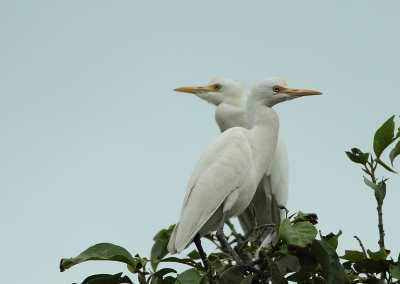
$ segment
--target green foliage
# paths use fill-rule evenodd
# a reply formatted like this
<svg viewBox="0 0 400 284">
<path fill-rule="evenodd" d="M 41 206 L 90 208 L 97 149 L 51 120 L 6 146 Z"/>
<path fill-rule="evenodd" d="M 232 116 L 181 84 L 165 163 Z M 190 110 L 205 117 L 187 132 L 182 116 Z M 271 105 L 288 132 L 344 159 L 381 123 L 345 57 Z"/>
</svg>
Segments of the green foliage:
<svg viewBox="0 0 400 284">
<path fill-rule="evenodd" d="M 345 152 L 349 159 L 356 163 L 358 163 L 364 165 L 368 162 L 368 159 L 370 154 L 368 153 L 362 153 L 359 149 L 355 148 L 351 148 L 352 152 L 348 152 L 348 151 Z"/>
<path fill-rule="evenodd" d="M 185 284 L 200 284 L 205 283 L 204 277 L 197 269 L 193 268 L 188 270 L 187 270 L 177 276 L 176 281 L 177 279 L 178 283 Z"/>
<path fill-rule="evenodd" d="M 136 267 L 142 267 L 144 263 L 140 258 L 134 258 L 127 250 L 122 247 L 108 243 L 100 243 L 90 247 L 74 258 L 65 258 L 61 259 L 60 266 L 60 271 L 62 272 L 67 269 L 75 265 L 86 261 L 93 260 L 101 260 L 116 261 L 124 263 L 136 270 Z"/>
<path fill-rule="evenodd" d="M 400 254 L 399 252 L 398 260 L 396 264 L 391 264 L 389 265 L 389 269 L 390 273 L 393 278 L 398 279 L 400 280 Z"/>
<path fill-rule="evenodd" d="M 394 137 L 395 124 L 394 119 L 394 115 L 388 119 L 376 132 L 374 136 L 373 146 L 374 152 L 377 158 L 381 158 L 380 157 L 383 152 L 394 140 L 395 135 Z"/>
<path fill-rule="evenodd" d="M 219 284 L 223 284 L 240 283 L 244 280 L 245 276 L 244 275 L 245 270 L 243 266 L 241 266 L 235 265 L 237 266 L 233 266 L 227 269 L 221 273 L 218 282 Z"/>
<path fill-rule="evenodd" d="M 195 251 L 189 252 L 187 256 L 182 258 L 174 257 L 166 257 L 164 248 L 169 239 L 170 233 L 173 227 L 160 231 L 154 238 L 155 242 L 152 249 L 152 254 L 156 258 L 148 260 L 140 258 L 137 254 L 134 258 L 124 249 L 118 246 L 110 244 L 99 244 L 90 248 L 74 258 L 61 260 L 62 266 L 64 270 L 84 261 L 93 260 L 106 260 L 119 261 L 128 265 L 131 272 L 138 274 L 139 283 L 143 284 L 196 283 L 200 284 L 207 283 L 216 283 L 220 284 L 227 283 L 262 283 L 268 278 L 274 283 L 287 283 L 288 276 L 294 273 L 304 281 L 319 279 L 328 283 L 337 283 L 332 280 L 338 277 L 343 281 L 347 275 L 340 263 L 334 248 L 328 242 L 337 243 L 338 235 L 331 234 L 316 241 L 317 231 L 315 225 L 318 218 L 316 214 L 299 212 L 294 218 L 284 220 L 280 228 L 280 238 L 277 243 L 270 248 L 265 248 L 260 251 L 259 267 L 263 273 L 259 274 L 249 270 L 244 266 L 236 265 L 233 259 L 223 251 L 212 253 L 208 256 L 209 270 L 205 271 L 199 259 L 199 254 Z M 179 263 L 191 267 L 179 274 L 175 269 L 165 268 L 159 270 L 153 269 L 161 262 Z M 248 241 L 244 241 L 247 245 L 234 248 L 238 250 L 244 247 L 244 253 L 254 253 L 258 249 L 258 245 L 251 245 Z M 152 263 L 153 273 L 146 269 L 147 262 Z M 233 236 L 229 236 L 230 242 L 239 242 Z M 216 244 L 217 240 L 214 235 L 210 235 L 212 242 Z M 168 239 L 163 237 L 168 234 Z"/>
<path fill-rule="evenodd" d="M 338 246 L 338 239 L 342 232 L 343 231 L 339 230 L 338 234 L 334 235 L 336 234 L 331 233 L 326 236 L 322 236 L 321 231 L 319 231 L 320 236 L 322 241 L 326 242 L 336 250 Z"/>
<path fill-rule="evenodd" d="M 327 243 L 323 241 L 315 240 L 311 246 L 311 250 L 314 254 L 318 260 L 318 261 L 321 266 L 322 274 L 326 280 L 330 283 L 350 283 L 349 277 L 340 263 L 339 258 L 334 248 Z"/>
<path fill-rule="evenodd" d="M 121 277 L 122 273 L 123 272 L 114 275 L 104 274 L 99 274 L 90 276 L 85 279 L 82 283 L 83 284 L 118 284 L 125 283 L 123 284 L 130 283 L 134 283 L 127 276 Z"/>
<path fill-rule="evenodd" d="M 286 217 L 282 223 L 279 231 L 280 233 L 280 237 L 285 245 L 286 244 L 289 249 L 293 249 L 304 248 L 309 247 L 317 235 L 317 231 L 315 227 L 311 223 L 307 222 L 298 222 L 299 218 L 294 220 L 296 221 L 293 225 Z"/>
<path fill-rule="evenodd" d="M 167 229 L 163 229 L 156 234 L 153 239 L 155 242 L 151 250 L 150 257 L 153 260 L 159 260 L 165 257 L 168 253 L 167 247 L 170 236 L 173 230 L 174 226 L 171 226 Z M 155 270 L 157 269 L 158 262 L 151 262 L 152 269 Z"/>
<path fill-rule="evenodd" d="M 369 187 L 373 189 L 377 204 L 379 240 L 380 249 L 376 252 L 369 251 L 369 248 L 366 252 L 360 240 L 359 241 L 362 248 L 363 252 L 357 251 L 345 251 L 345 255 L 340 258 L 347 260 L 343 265 L 349 272 L 349 276 L 353 282 L 384 283 L 394 283 L 392 279 L 397 277 L 399 262 L 395 263 L 392 259 L 388 260 L 390 251 L 386 250 L 384 243 L 383 215 L 382 211 L 383 203 L 387 193 L 386 179 L 381 178 L 380 182 L 376 176 L 376 170 L 378 166 L 390 172 L 397 173 L 384 163 L 381 158 L 384 151 L 394 142 L 400 137 L 400 127 L 395 136 L 395 124 L 394 120 L 395 116 L 391 116 L 375 133 L 373 143 L 373 148 L 376 158 L 374 158 L 368 153 L 364 153 L 357 148 L 353 148 L 351 153 L 346 151 L 346 153 L 350 160 L 365 167 L 361 169 L 371 178 L 364 177 L 364 183 Z M 389 154 L 389 158 L 393 167 L 393 161 L 400 153 L 400 140 Z M 380 279 L 376 274 L 381 273 Z M 364 160 L 367 156 L 367 161 Z"/>
<path fill-rule="evenodd" d="M 297 216 L 294 217 L 293 223 L 301 222 L 306 221 L 310 222 L 311 224 L 315 225 L 319 222 L 317 221 L 318 219 L 317 214 L 313 213 L 304 213 L 301 211 L 299 211 L 297 215 Z"/>
<path fill-rule="evenodd" d="M 398 141 L 398 142 L 394 148 L 392 150 L 389 155 L 389 157 L 391 161 L 392 166 L 393 166 L 393 162 L 396 157 L 400 154 L 400 141 Z M 398 138 L 400 133 L 400 128 L 399 131 L 396 137 L 397 138 Z"/>
</svg>

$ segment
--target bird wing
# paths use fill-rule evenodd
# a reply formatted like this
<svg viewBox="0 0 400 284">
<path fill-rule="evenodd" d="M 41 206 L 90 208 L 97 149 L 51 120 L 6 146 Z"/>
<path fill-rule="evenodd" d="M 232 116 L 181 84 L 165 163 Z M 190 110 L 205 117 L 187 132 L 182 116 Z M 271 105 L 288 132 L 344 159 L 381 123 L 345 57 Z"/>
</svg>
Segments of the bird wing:
<svg viewBox="0 0 400 284">
<path fill-rule="evenodd" d="M 279 134 L 278 139 L 276 151 L 273 159 L 268 169 L 266 174 L 270 177 L 270 182 L 271 186 L 270 188 L 272 196 L 272 215 L 274 216 L 272 221 L 277 225 L 281 223 L 285 217 L 285 211 L 278 208 L 279 203 L 286 206 L 288 197 L 289 189 L 289 170 L 287 154 L 286 148 L 281 134 Z"/>
<path fill-rule="evenodd" d="M 170 240 L 168 248 L 171 253 L 180 252 L 188 246 L 194 237 L 220 207 L 231 193 L 237 189 L 243 186 L 244 182 L 252 164 L 252 154 L 251 147 L 244 132 L 248 130 L 241 128 L 231 128 L 220 135 L 208 148 L 202 155 L 195 168 L 188 184 L 179 221 L 175 228 Z"/>
<path fill-rule="evenodd" d="M 286 212 L 279 209 L 279 204 L 282 204 L 286 206 L 288 196 L 289 184 L 289 169 L 286 148 L 281 134 L 279 133 L 276 151 L 274 156 L 265 174 L 259 184 L 250 205 L 248 206 L 238 218 L 243 231 L 246 233 L 253 230 L 255 220 L 257 225 L 269 224 L 273 223 L 279 226 L 285 217 Z M 271 231 L 266 229 L 261 240 L 267 236 Z"/>
</svg>

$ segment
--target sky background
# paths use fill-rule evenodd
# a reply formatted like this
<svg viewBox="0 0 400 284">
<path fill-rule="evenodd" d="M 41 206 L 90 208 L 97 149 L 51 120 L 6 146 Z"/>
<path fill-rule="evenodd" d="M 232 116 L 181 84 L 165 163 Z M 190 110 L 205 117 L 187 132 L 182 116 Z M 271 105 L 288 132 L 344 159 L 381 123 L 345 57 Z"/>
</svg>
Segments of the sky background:
<svg viewBox="0 0 400 284">
<path fill-rule="evenodd" d="M 187 182 L 200 155 L 219 133 L 214 117 L 215 107 L 190 94 L 172 92 L 175 87 L 206 84 L 216 76 L 246 81 L 249 87 L 266 77 L 277 76 L 284 78 L 291 87 L 320 90 L 324 95 L 287 102 L 276 106 L 289 157 L 290 169 L 290 189 L 288 205 L 290 212 L 316 212 L 320 218 L 317 227 L 324 234 L 343 230 L 338 249 L 340 255 L 347 249 L 361 249 L 353 236 L 357 235 L 368 249 L 379 250 L 376 205 L 372 190 L 364 185 L 360 166 L 350 162 L 343 151 L 355 147 L 371 152 L 374 131 L 392 115 L 396 114 L 396 124 L 400 127 L 400 32 L 400 1 L 333 1 L 59 1 L 0 1 L 0 221 L 0 283 L 78 283 L 91 274 L 124 272 L 136 281 L 123 264 L 106 262 L 89 262 L 60 273 L 58 267 L 61 258 L 75 256 L 90 246 L 102 242 L 110 242 L 124 247 L 133 254 L 149 257 L 153 237 L 159 230 L 177 222 Z M 395 260 L 398 254 L 400 182 L 399 175 L 379 171 L 377 176 L 389 178 L 384 210 L 386 245 Z M 393 165 L 400 171 L 400 157 Z M 386 151 L 383 159 L 389 163 Z"/>
</svg>

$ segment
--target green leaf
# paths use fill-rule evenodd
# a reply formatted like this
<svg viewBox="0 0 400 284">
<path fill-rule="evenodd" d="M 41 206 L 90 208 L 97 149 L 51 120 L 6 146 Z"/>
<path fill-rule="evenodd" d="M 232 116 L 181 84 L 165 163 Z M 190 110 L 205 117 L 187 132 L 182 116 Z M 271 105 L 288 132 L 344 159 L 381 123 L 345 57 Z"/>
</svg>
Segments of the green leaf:
<svg viewBox="0 0 400 284">
<path fill-rule="evenodd" d="M 318 260 L 315 255 L 311 252 L 307 252 L 306 250 L 302 251 L 304 252 L 296 253 L 296 257 L 298 257 L 301 267 L 301 272 L 310 273 L 315 272 L 319 265 Z"/>
<path fill-rule="evenodd" d="M 221 274 L 217 284 L 231 284 L 240 283 L 243 281 L 244 277 L 244 272 L 245 268 L 242 266 L 237 265 L 233 266 L 228 269 Z"/>
<path fill-rule="evenodd" d="M 389 271 L 392 277 L 398 279 L 400 279 L 400 254 L 399 252 L 398 261 L 396 265 L 390 264 L 389 267 Z M 400 127 L 399 129 L 399 134 L 400 132 Z"/>
<path fill-rule="evenodd" d="M 254 245 L 249 247 L 248 247 L 244 249 L 243 248 L 243 253 L 248 254 L 246 253 L 251 253 L 257 251 L 258 247 L 259 246 Z"/>
<path fill-rule="evenodd" d="M 336 251 L 338 244 L 338 239 L 342 232 L 340 229 L 339 231 L 336 235 L 332 233 L 329 234 L 323 237 L 321 231 L 319 231 L 320 236 L 322 241 L 326 242 L 327 243 L 333 247 Z"/>
<path fill-rule="evenodd" d="M 203 275 L 202 275 L 194 268 L 187 270 L 177 276 L 177 280 L 182 284 L 200 284 L 202 280 Z"/>
<path fill-rule="evenodd" d="M 244 280 L 239 283 L 241 284 L 252 284 L 252 282 L 253 278 L 257 275 L 255 274 L 250 274 L 252 275 L 248 275 Z"/>
<path fill-rule="evenodd" d="M 342 263 L 343 267 L 348 270 L 351 270 L 352 268 L 352 266 L 353 262 L 351 261 L 346 261 Z"/>
<path fill-rule="evenodd" d="M 284 277 L 286 273 L 286 267 L 284 271 L 282 271 L 278 264 L 270 258 L 271 257 L 266 256 L 270 269 L 271 273 L 271 280 L 273 284 L 284 284 L 286 283 Z"/>
<path fill-rule="evenodd" d="M 331 257 L 325 247 L 323 246 L 324 242 L 318 240 L 314 240 L 311 246 L 311 251 L 313 252 L 322 268 L 324 278 L 330 283 L 330 282 L 333 278 L 333 273 L 331 267 Z"/>
<path fill-rule="evenodd" d="M 188 257 L 193 260 L 197 260 L 201 259 L 201 257 L 197 250 L 194 250 L 188 254 L 187 253 L 187 257 Z"/>
<path fill-rule="evenodd" d="M 333 284 L 350 283 L 350 280 L 344 268 L 340 262 L 339 258 L 336 252 L 333 247 L 324 241 L 314 240 L 314 241 L 311 247 L 311 250 L 317 258 L 322 268 L 324 277 L 329 283 Z"/>
<path fill-rule="evenodd" d="M 400 154 L 400 140 L 392 150 L 389 155 L 389 157 L 391 161 L 392 166 L 393 166 L 393 162 L 396 157 Z M 399 135 L 400 133 L 400 129 L 398 134 Z"/>
<path fill-rule="evenodd" d="M 306 273 L 301 271 L 293 274 L 292 274 L 286 278 L 289 281 L 299 283 L 308 283 L 306 282 L 308 278 Z"/>
<path fill-rule="evenodd" d="M 394 115 L 388 119 L 375 133 L 374 137 L 373 146 L 374 152 L 377 158 L 379 158 L 384 150 L 394 141 L 394 132 L 395 126 L 394 119 Z"/>
<path fill-rule="evenodd" d="M 317 223 L 318 218 L 317 214 L 313 213 L 304 213 L 301 211 L 299 211 L 293 221 L 293 223 L 304 222 L 302 221 L 307 221 L 314 225 L 318 223 L 318 221 Z"/>
<path fill-rule="evenodd" d="M 367 248 L 367 252 L 370 258 L 376 260 L 386 260 L 387 256 L 389 255 L 388 251 L 384 248 L 380 248 L 380 250 L 376 252 L 373 252 L 368 249 Z"/>
<path fill-rule="evenodd" d="M 356 271 L 366 273 L 380 273 L 386 271 L 387 271 L 389 266 L 387 266 L 381 262 L 373 259 L 363 259 L 361 262 L 353 264 L 355 265 L 353 266 Z"/>
<path fill-rule="evenodd" d="M 214 269 L 220 274 L 225 270 L 225 266 L 223 262 L 220 259 L 217 254 L 213 253 L 211 253 L 208 258 L 210 265 L 214 266 Z"/>
<path fill-rule="evenodd" d="M 175 226 L 175 224 L 171 225 L 168 229 L 163 229 L 158 232 L 153 238 L 154 241 L 156 241 L 161 237 L 163 233 L 166 233 L 170 235 L 172 232 Z"/>
<path fill-rule="evenodd" d="M 127 250 L 122 247 L 109 243 L 101 243 L 93 246 L 84 251 L 75 258 L 65 258 L 61 259 L 60 266 L 60 271 L 62 272 L 71 267 L 80 263 L 91 260 L 101 260 L 116 261 L 124 263 L 133 267 L 135 267 L 138 262 L 138 259 L 133 258 L 131 254 Z"/>
<path fill-rule="evenodd" d="M 394 173 L 398 173 L 392 169 L 388 166 L 381 160 L 378 158 L 376 158 L 375 161 L 376 162 L 382 166 L 387 170 Z"/>
<path fill-rule="evenodd" d="M 177 283 L 177 281 L 175 277 L 168 276 L 162 279 L 162 283 L 159 284 L 173 284 Z"/>
<path fill-rule="evenodd" d="M 195 260 L 187 259 L 182 259 L 175 257 L 168 257 L 170 258 L 165 258 L 160 260 L 156 260 L 156 262 L 171 262 L 185 264 L 189 266 L 191 266 L 195 268 L 202 269 L 202 265 L 201 264 L 194 261 Z"/>
<path fill-rule="evenodd" d="M 277 251 L 281 253 L 282 254 L 290 254 L 289 250 L 286 244 L 282 244 Z"/>
<path fill-rule="evenodd" d="M 169 268 L 163 268 L 165 269 L 160 269 L 160 270 L 152 274 L 149 279 L 152 278 L 160 278 L 164 277 L 164 275 L 171 273 L 177 273 L 177 271 L 173 269 Z"/>
<path fill-rule="evenodd" d="M 121 278 L 122 272 L 114 275 L 106 274 L 99 274 L 90 276 L 85 279 L 82 283 L 83 284 L 111 284 L 130 283 L 134 283 L 128 278 L 130 277 L 125 276 Z"/>
<path fill-rule="evenodd" d="M 350 284 L 351 282 L 347 273 L 345 269 L 341 263 L 340 262 L 338 257 L 336 258 L 334 258 L 334 260 L 331 264 L 331 266 L 333 273 L 334 278 L 333 279 L 331 282 L 331 284 L 343 284 L 347 283 Z"/>
<path fill-rule="evenodd" d="M 299 222 L 292 225 L 289 220 L 289 219 L 285 218 L 282 222 L 279 233 L 280 237 L 283 241 L 287 245 L 289 249 L 304 248 L 309 247 L 314 239 L 315 239 L 317 232 L 316 228 L 308 222 Z"/>
<path fill-rule="evenodd" d="M 389 267 L 389 271 L 392 277 L 393 278 L 400 279 L 400 268 L 397 266 L 391 264 Z"/>
<path fill-rule="evenodd" d="M 340 258 L 342 259 L 349 260 L 355 263 L 359 263 L 362 262 L 365 257 L 363 253 L 358 251 L 350 250 L 345 250 L 345 255 L 341 256 Z"/>
<path fill-rule="evenodd" d="M 357 154 L 346 151 L 345 152 L 349 159 L 355 163 L 358 163 L 364 165 L 367 163 L 368 159 L 370 154 L 368 153 L 361 153 Z"/>
<path fill-rule="evenodd" d="M 300 270 L 301 266 L 300 265 L 299 259 L 296 256 L 288 254 L 275 259 L 275 261 L 277 264 L 280 270 L 286 272 L 287 267 L 290 271 L 295 272 L 301 271 Z"/>
<path fill-rule="evenodd" d="M 155 235 L 153 239 L 155 242 L 151 250 L 150 257 L 152 261 L 151 260 L 151 265 L 153 270 L 156 271 L 158 264 L 158 262 L 153 261 L 155 260 L 159 260 L 163 258 L 168 254 L 168 250 L 167 248 L 170 237 L 171 234 L 174 227 L 174 224 L 167 229 L 164 229 L 159 232 Z"/>
</svg>

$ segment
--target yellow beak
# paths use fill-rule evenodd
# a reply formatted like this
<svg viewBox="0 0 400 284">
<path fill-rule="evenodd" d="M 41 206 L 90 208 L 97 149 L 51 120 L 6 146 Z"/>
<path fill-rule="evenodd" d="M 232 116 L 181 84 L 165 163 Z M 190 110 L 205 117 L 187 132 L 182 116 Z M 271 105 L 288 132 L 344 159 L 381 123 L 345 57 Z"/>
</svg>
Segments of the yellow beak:
<svg viewBox="0 0 400 284">
<path fill-rule="evenodd" d="M 190 93 L 192 93 L 207 92 L 212 91 L 212 88 L 209 86 L 198 87 L 194 86 L 187 86 L 183 87 L 179 87 L 174 89 L 174 91 Z"/>
<path fill-rule="evenodd" d="M 294 97 L 299 97 L 313 95 L 321 95 L 322 93 L 318 91 L 314 90 L 300 89 L 291 89 L 287 88 L 289 89 L 284 89 L 282 92 Z"/>
</svg>

